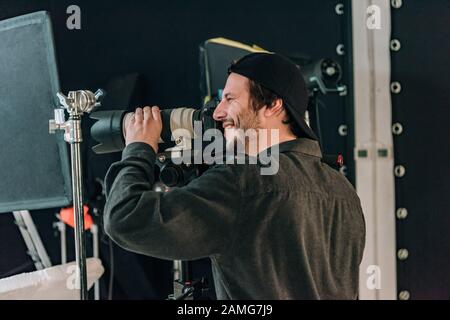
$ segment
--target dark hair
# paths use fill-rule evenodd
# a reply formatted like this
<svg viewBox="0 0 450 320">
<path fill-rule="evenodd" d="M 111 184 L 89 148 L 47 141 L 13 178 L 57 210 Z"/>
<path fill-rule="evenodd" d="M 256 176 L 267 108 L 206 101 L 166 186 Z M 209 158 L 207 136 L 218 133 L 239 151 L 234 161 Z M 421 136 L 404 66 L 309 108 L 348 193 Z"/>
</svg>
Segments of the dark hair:
<svg viewBox="0 0 450 320">
<path fill-rule="evenodd" d="M 276 99 L 283 99 L 275 93 L 269 89 L 258 83 L 250 79 L 249 80 L 249 88 L 250 102 L 250 106 L 255 112 L 259 110 L 266 105 L 270 108 Z M 287 119 L 282 121 L 285 124 L 289 124 L 290 129 L 297 137 L 301 137 L 301 131 L 291 115 L 290 111 L 283 105 L 287 115 Z"/>
</svg>

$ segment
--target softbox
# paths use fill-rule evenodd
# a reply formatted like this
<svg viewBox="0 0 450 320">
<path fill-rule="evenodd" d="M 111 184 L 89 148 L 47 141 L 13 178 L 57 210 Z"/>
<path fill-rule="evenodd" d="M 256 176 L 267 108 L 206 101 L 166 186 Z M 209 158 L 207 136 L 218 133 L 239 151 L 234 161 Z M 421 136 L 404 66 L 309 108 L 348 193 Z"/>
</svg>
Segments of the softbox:
<svg viewBox="0 0 450 320">
<path fill-rule="evenodd" d="M 59 90 L 59 84 L 50 18 L 47 12 L 42 11 L 0 21 L 0 162 L 0 212 L 49 208 L 67 206 L 71 201 L 71 184 L 69 159 L 62 133 L 54 135 L 49 134 L 49 120 L 54 118 L 53 110 L 59 105 L 55 95 Z"/>
</svg>

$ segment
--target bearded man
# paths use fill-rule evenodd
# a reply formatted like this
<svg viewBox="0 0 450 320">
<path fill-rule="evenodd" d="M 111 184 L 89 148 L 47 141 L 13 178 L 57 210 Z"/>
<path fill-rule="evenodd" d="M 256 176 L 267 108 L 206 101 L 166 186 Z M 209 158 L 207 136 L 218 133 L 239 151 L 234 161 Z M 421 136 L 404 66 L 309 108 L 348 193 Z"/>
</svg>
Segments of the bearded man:
<svg viewBox="0 0 450 320">
<path fill-rule="evenodd" d="M 216 292 L 219 299 L 356 299 L 358 292 L 358 277 L 365 241 L 365 224 L 359 198 L 351 184 L 339 173 L 321 161 L 321 151 L 316 137 L 304 120 L 308 97 L 308 92 L 298 67 L 286 57 L 272 53 L 252 53 L 232 64 L 220 104 L 216 107 L 213 118 L 222 123 L 228 144 L 239 139 L 239 131 L 254 130 L 259 142 L 254 150 L 244 149 L 251 157 L 276 146 L 277 172 L 269 175 L 261 175 L 260 164 L 216 164 L 185 186 L 172 189 L 165 193 L 153 191 L 155 161 L 162 124 L 158 107 L 138 108 L 126 129 L 126 144 L 121 161 L 112 165 L 105 178 L 107 198 L 104 221 L 107 234 L 119 245 L 131 251 L 164 259 L 190 260 L 207 257 L 211 259 Z"/>
</svg>

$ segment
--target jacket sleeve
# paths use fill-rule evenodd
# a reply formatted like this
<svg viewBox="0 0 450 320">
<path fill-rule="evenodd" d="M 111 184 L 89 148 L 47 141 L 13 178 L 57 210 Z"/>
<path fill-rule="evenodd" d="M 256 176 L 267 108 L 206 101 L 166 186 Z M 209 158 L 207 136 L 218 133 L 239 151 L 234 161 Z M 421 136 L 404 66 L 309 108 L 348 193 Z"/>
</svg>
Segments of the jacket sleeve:
<svg viewBox="0 0 450 320">
<path fill-rule="evenodd" d="M 201 176 L 193 180 L 186 186 L 172 189 L 166 193 L 151 191 L 155 180 L 154 173 L 156 154 L 148 144 L 142 143 L 132 143 L 125 148 L 122 155 L 122 160 L 113 164 L 110 168 L 105 179 L 107 201 L 104 210 L 104 220 L 105 232 L 120 246 L 131 251 L 164 259 L 195 259 L 223 253 L 231 243 L 232 235 L 239 211 L 240 205 L 240 192 L 233 169 L 229 166 L 219 165 L 209 169 Z"/>
</svg>

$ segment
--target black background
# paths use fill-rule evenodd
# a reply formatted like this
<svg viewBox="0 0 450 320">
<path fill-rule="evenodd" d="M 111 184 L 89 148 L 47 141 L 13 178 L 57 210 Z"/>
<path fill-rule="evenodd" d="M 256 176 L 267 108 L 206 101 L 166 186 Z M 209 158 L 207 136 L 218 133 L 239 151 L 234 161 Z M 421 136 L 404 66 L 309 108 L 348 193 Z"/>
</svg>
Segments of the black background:
<svg viewBox="0 0 450 320">
<path fill-rule="evenodd" d="M 450 67 L 450 30 L 449 26 L 450 2 L 443 0 L 431 1 L 403 1 L 403 6 L 399 9 L 392 9 L 392 38 L 397 38 L 401 43 L 400 51 L 391 53 L 392 68 L 391 81 L 399 81 L 403 87 L 399 94 L 392 94 L 393 123 L 398 122 L 403 125 L 403 134 L 394 136 L 395 163 L 405 167 L 406 173 L 402 178 L 396 178 L 396 206 L 406 208 L 409 216 L 404 220 L 397 220 L 397 249 L 406 248 L 410 252 L 407 260 L 397 262 L 397 276 L 398 290 L 409 290 L 412 299 L 450 299 L 450 183 L 449 149 L 450 123 L 449 105 L 450 97 L 450 78 L 448 74 Z"/>
</svg>

